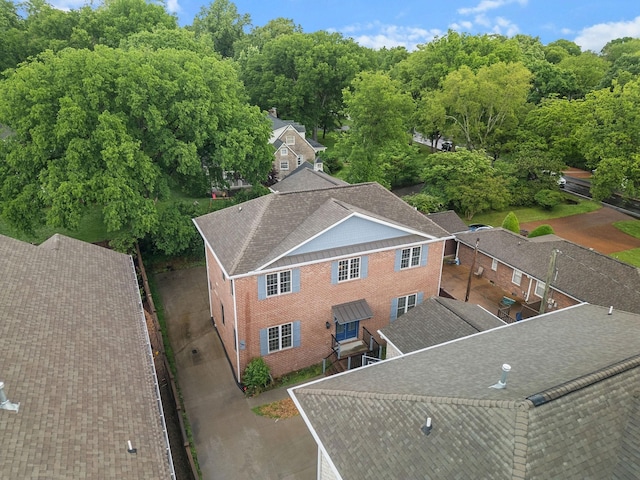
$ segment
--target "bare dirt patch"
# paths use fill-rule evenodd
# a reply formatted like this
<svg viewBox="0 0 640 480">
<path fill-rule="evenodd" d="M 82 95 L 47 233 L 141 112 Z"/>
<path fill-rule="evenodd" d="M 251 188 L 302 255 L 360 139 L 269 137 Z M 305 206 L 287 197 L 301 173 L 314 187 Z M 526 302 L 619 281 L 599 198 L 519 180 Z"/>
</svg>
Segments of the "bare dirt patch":
<svg viewBox="0 0 640 480">
<path fill-rule="evenodd" d="M 551 225 L 556 235 L 577 244 L 606 255 L 636 248 L 640 248 L 640 239 L 634 237 L 625 233 L 613 226 L 614 222 L 631 220 L 635 219 L 610 207 L 604 207 L 596 211 L 572 216 L 520 224 L 521 228 L 530 231 L 540 225 L 545 224 Z"/>
</svg>

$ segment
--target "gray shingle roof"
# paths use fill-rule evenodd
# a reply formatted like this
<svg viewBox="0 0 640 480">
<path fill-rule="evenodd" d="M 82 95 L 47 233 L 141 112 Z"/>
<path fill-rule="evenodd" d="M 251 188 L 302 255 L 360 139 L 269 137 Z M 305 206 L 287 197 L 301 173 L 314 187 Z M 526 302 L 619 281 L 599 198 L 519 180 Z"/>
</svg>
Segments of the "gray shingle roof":
<svg viewBox="0 0 640 480">
<path fill-rule="evenodd" d="M 634 442 L 639 421 L 635 386 L 640 379 L 640 315 L 617 311 L 609 316 L 607 308 L 584 304 L 481 333 L 292 389 L 291 394 L 299 404 L 309 425 L 345 480 L 378 477 L 439 479 L 462 478 L 522 479 L 545 478 L 636 478 L 640 470 L 639 444 Z M 503 362 L 512 366 L 505 390 L 488 388 L 499 381 Z M 432 432 L 427 436 L 420 430 L 428 416 L 432 419 Z M 541 397 L 547 400 L 535 406 L 533 399 Z"/>
<path fill-rule="evenodd" d="M 480 239 L 478 247 L 479 251 L 497 259 L 544 282 L 546 278 L 552 249 L 558 249 L 561 253 L 557 254 L 556 265 L 557 274 L 551 286 L 581 301 L 604 306 L 613 306 L 618 309 L 640 314 L 640 269 L 553 235 L 538 237 L 530 239 L 501 228 L 495 228 L 489 230 L 457 234 L 456 238 L 466 245 L 474 247 L 476 239 Z"/>
<path fill-rule="evenodd" d="M 148 479 L 171 478 L 167 449 L 160 418 L 153 363 L 134 268 L 129 256 L 59 235 L 55 235 L 38 247 L 0 235 L 0 349 L 2 360 L 1 380 L 5 381 L 5 391 L 10 401 L 20 403 L 19 413 L 0 410 L 0 478 L 53 478 Z M 127 440 L 138 450 L 136 456 L 127 452 Z"/>
<path fill-rule="evenodd" d="M 336 223 L 356 213 L 361 213 L 377 219 L 381 219 L 395 226 L 411 229 L 433 239 L 446 238 L 448 233 L 376 182 L 323 189 L 271 194 L 231 207 L 196 218 L 194 222 L 205 239 L 213 249 L 229 276 L 253 272 Z M 415 237 L 411 233 L 407 233 L 407 239 Z"/>
<path fill-rule="evenodd" d="M 301 124 L 291 120 L 283 120 L 279 118 L 275 117 L 269 114 L 268 117 L 272 123 L 272 129 L 275 130 L 290 125 L 294 127 L 298 132 L 303 133 L 306 131 L 305 127 Z"/>
<path fill-rule="evenodd" d="M 381 333 L 403 353 L 411 352 L 504 325 L 505 323 L 495 316 L 479 306 L 452 299 L 440 297 L 432 297 L 404 314 L 388 326 L 381 329 Z"/>
<path fill-rule="evenodd" d="M 314 170 L 312 164 L 305 161 L 282 180 L 271 187 L 272 190 L 282 193 L 296 191 L 309 190 L 313 190 L 325 188 L 330 188 L 342 185 L 348 185 L 348 183 L 322 172 Z"/>
<path fill-rule="evenodd" d="M 431 213 L 426 216 L 447 231 L 451 233 L 456 233 L 468 231 L 468 227 L 453 210 L 448 210 L 450 211 Z"/>
</svg>

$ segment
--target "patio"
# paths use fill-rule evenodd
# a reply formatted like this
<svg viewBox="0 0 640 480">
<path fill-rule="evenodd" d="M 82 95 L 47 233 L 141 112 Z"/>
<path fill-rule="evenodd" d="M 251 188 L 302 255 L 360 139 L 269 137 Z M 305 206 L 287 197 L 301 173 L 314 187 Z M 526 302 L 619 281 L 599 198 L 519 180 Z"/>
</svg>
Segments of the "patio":
<svg viewBox="0 0 640 480">
<path fill-rule="evenodd" d="M 497 316 L 503 296 L 512 297 L 509 293 L 503 290 L 484 278 L 471 275 L 471 279 L 468 302 L 479 305 L 491 313 Z M 468 266 L 462 265 L 457 265 L 444 262 L 441 277 L 441 288 L 452 297 L 458 300 L 464 301 L 469 281 L 469 276 L 470 270 Z M 509 316 L 515 320 L 516 313 L 522 312 L 522 303 L 518 300 L 509 308 Z"/>
</svg>

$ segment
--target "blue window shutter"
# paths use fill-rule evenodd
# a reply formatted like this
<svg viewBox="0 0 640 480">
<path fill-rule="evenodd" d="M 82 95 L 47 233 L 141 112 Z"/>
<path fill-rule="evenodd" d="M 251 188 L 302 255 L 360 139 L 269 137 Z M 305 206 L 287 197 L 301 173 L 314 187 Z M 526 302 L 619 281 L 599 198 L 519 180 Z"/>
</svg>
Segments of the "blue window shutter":
<svg viewBox="0 0 640 480">
<path fill-rule="evenodd" d="M 368 274 L 368 256 L 362 256 L 361 258 L 360 273 L 360 277 L 364 279 L 365 278 L 367 278 Z"/>
<path fill-rule="evenodd" d="M 396 319 L 397 318 L 398 298 L 393 298 L 391 304 L 390 320 L 392 321 Z"/>
<path fill-rule="evenodd" d="M 398 249 L 400 250 L 396 250 L 395 265 L 395 271 L 400 271 L 401 267 L 402 251 L 402 249 Z"/>
<path fill-rule="evenodd" d="M 421 252 L 421 256 L 420 265 L 422 266 L 426 266 L 427 262 L 428 254 L 428 245 L 422 245 Z"/>
<path fill-rule="evenodd" d="M 266 297 L 266 275 L 262 275 L 258 277 L 258 299 L 263 301 Z"/>
<path fill-rule="evenodd" d="M 300 291 L 300 269 L 297 268 L 292 270 L 292 293 L 296 293 Z"/>
<path fill-rule="evenodd" d="M 418 292 L 417 295 L 416 301 L 416 305 L 418 305 L 422 303 L 423 302 L 424 292 Z"/>
<path fill-rule="evenodd" d="M 338 282 L 338 268 L 339 262 L 337 261 L 333 261 L 331 267 L 331 284 L 337 284 Z"/>
<path fill-rule="evenodd" d="M 298 320 L 293 322 L 293 347 L 299 347 L 301 342 L 301 322 Z"/>
<path fill-rule="evenodd" d="M 261 356 L 266 356 L 268 353 L 268 329 L 261 329 L 260 332 L 260 348 Z"/>
</svg>

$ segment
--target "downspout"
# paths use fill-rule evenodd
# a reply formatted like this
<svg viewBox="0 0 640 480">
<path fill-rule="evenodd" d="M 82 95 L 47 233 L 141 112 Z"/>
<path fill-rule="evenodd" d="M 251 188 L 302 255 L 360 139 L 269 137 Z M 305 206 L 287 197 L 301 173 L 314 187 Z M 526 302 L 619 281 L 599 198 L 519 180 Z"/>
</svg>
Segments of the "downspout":
<svg viewBox="0 0 640 480">
<path fill-rule="evenodd" d="M 238 383 L 241 383 L 240 364 L 239 354 L 240 350 L 239 339 L 238 325 L 237 316 L 238 318 L 236 296 L 237 286 L 232 283 L 232 290 L 234 321 L 234 328 L 235 336 L 234 341 L 236 346 L 235 350 L 236 354 L 236 367 L 237 371 L 236 376 Z M 230 279 L 230 282 L 234 282 L 234 280 Z"/>
</svg>

